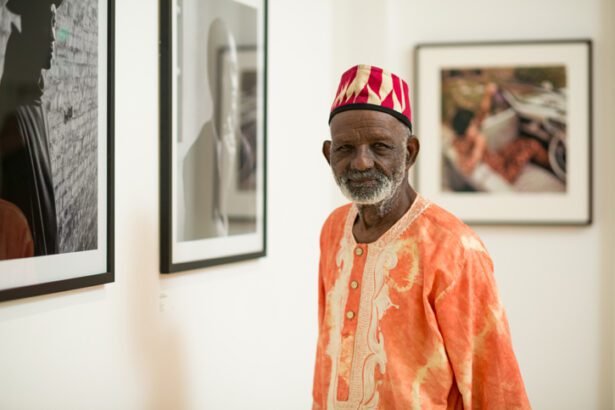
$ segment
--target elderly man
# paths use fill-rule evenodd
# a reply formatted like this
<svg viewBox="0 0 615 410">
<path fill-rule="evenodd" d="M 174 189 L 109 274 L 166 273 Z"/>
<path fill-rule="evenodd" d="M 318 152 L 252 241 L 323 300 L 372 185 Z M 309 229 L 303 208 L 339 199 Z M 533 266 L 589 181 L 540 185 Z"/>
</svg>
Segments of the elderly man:
<svg viewBox="0 0 615 410">
<path fill-rule="evenodd" d="M 314 409 L 525 409 L 530 407 L 512 347 L 508 324 L 496 289 L 491 259 L 477 235 L 457 218 L 416 193 L 408 182 L 408 172 L 419 154 L 419 142 L 413 134 L 407 84 L 397 76 L 376 67 L 359 65 L 343 74 L 330 116 L 331 141 L 325 141 L 323 151 L 341 191 L 352 203 L 334 210 L 321 229 L 319 275 L 319 333 L 313 391 Z"/>
</svg>

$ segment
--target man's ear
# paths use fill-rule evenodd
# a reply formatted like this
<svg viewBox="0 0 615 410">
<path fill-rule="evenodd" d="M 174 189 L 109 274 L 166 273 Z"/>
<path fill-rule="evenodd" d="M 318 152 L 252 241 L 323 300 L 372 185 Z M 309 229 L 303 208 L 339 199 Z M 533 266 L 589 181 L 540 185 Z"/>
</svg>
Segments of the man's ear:
<svg viewBox="0 0 615 410">
<path fill-rule="evenodd" d="M 414 135 L 412 135 L 407 138 L 406 146 L 407 154 L 407 161 L 406 165 L 408 170 L 415 162 L 417 157 L 420 150 L 420 144 L 418 138 Z"/>
<path fill-rule="evenodd" d="M 324 141 L 322 151 L 322 152 L 328 164 L 330 165 L 330 161 L 331 145 L 331 141 L 329 140 Z"/>
</svg>

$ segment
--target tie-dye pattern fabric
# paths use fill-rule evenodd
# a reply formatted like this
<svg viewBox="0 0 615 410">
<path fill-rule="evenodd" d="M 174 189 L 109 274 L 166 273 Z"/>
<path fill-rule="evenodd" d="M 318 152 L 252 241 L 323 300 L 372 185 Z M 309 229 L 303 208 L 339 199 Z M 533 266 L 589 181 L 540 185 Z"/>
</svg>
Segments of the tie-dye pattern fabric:
<svg viewBox="0 0 615 410">
<path fill-rule="evenodd" d="M 357 213 L 356 206 L 347 205 L 335 210 L 324 224 L 321 235 L 321 252 L 319 282 L 319 333 L 313 391 L 314 409 L 526 409 L 530 407 L 512 347 L 508 324 L 494 282 L 492 262 L 481 241 L 472 230 L 448 212 L 418 196 L 409 211 L 377 241 L 369 244 L 357 243 L 351 232 Z"/>
</svg>

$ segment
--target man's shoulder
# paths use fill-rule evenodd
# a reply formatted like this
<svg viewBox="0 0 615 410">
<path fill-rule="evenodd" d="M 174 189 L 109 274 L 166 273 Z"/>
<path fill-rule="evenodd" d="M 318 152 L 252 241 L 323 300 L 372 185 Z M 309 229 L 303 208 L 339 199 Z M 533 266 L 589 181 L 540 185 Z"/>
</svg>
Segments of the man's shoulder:
<svg viewBox="0 0 615 410">
<path fill-rule="evenodd" d="M 321 243 L 324 239 L 328 238 L 330 239 L 341 234 L 345 225 L 346 220 L 348 213 L 352 207 L 352 203 L 348 203 L 337 208 L 332 211 L 329 215 L 325 221 L 322 226 L 321 233 Z"/>
<path fill-rule="evenodd" d="M 466 249 L 474 249 L 486 252 L 485 248 L 478 234 L 469 226 L 451 212 L 434 203 L 430 203 L 430 206 L 423 212 L 423 218 L 428 226 L 423 232 L 436 241 L 459 245 Z"/>
<path fill-rule="evenodd" d="M 423 214 L 423 225 L 420 230 L 421 242 L 425 244 L 424 248 L 427 256 L 433 264 L 442 267 L 445 272 L 447 269 L 453 280 L 466 271 L 458 268 L 469 263 L 478 263 L 488 270 L 493 271 L 493 262 L 485 245 L 476 232 L 469 226 L 449 211 L 431 202 Z"/>
<path fill-rule="evenodd" d="M 344 224 L 347 216 L 352 206 L 352 203 L 348 203 L 333 210 L 329 215 L 325 221 L 323 225 L 323 229 L 328 226 L 335 225 Z"/>
</svg>

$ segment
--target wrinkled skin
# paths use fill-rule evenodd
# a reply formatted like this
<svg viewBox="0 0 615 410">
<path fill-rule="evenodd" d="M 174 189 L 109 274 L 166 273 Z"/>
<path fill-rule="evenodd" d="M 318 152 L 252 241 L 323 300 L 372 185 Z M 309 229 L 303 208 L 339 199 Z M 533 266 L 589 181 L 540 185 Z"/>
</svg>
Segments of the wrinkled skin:
<svg viewBox="0 0 615 410">
<path fill-rule="evenodd" d="M 372 110 L 349 110 L 335 115 L 330 124 L 331 140 L 323 143 L 323 153 L 332 170 L 336 180 L 346 195 L 351 194 L 351 198 L 359 210 L 359 216 L 353 228 L 354 235 L 357 241 L 367 243 L 375 241 L 399 219 L 410 207 L 416 197 L 416 193 L 408 182 L 408 171 L 415 162 L 419 151 L 419 142 L 415 136 L 411 136 L 407 127 L 394 117 L 386 113 Z M 391 186 L 389 191 L 381 195 L 369 195 L 377 191 L 386 191 L 387 180 Z"/>
</svg>

